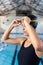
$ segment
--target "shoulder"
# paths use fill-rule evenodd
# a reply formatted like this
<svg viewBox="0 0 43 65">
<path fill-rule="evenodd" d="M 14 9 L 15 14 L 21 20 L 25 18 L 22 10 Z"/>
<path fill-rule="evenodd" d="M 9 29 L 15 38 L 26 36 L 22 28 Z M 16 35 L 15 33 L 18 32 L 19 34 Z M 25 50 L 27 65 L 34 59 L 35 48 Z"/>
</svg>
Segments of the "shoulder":
<svg viewBox="0 0 43 65">
<path fill-rule="evenodd" d="M 20 45 L 24 44 L 23 43 L 27 38 L 22 37 L 24 38 L 19 38 Z"/>
</svg>

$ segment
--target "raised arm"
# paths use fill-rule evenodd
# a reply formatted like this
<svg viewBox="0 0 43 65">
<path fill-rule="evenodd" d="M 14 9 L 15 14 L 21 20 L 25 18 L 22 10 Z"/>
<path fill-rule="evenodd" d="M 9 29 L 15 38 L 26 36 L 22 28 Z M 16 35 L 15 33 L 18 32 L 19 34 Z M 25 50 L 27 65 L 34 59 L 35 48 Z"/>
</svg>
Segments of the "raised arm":
<svg viewBox="0 0 43 65">
<path fill-rule="evenodd" d="M 3 43 L 4 42 L 12 44 L 18 44 L 16 45 L 20 44 L 21 45 L 24 39 L 25 41 L 25 38 L 9 38 L 10 33 L 14 27 L 18 26 L 20 23 L 20 21 L 19 20 L 16 20 L 12 21 L 12 22 L 7 29 L 3 35 L 1 39 Z"/>
<path fill-rule="evenodd" d="M 38 51 L 43 52 L 43 40 L 40 40 L 41 44 L 40 45 L 40 49 L 39 47 Z"/>
<path fill-rule="evenodd" d="M 41 51 L 42 53 L 43 49 L 43 45 L 40 40 L 35 30 L 29 23 L 31 22 L 30 18 L 26 17 L 25 17 L 21 19 L 24 19 L 24 24 L 27 32 L 30 38 L 31 42 L 35 49 L 36 50 Z"/>
</svg>

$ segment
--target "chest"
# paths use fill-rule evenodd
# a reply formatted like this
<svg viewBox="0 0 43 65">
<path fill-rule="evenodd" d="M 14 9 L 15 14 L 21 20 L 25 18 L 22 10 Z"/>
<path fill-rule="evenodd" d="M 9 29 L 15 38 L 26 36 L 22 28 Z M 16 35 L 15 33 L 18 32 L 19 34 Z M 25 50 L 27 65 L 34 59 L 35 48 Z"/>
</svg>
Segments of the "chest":
<svg viewBox="0 0 43 65">
<path fill-rule="evenodd" d="M 29 65 L 27 64 L 32 65 L 35 64 L 33 65 L 38 65 L 40 60 L 37 56 L 36 57 L 35 51 L 32 45 L 28 46 L 30 47 L 25 48 L 22 46 L 18 54 L 19 65 Z M 33 63 L 33 61 L 34 61 L 34 62 Z"/>
<path fill-rule="evenodd" d="M 35 54 L 35 52 L 31 44 L 29 47 L 25 48 L 26 47 L 21 47 L 21 48 L 18 55 L 20 56 L 18 57 L 29 59 L 27 58 L 32 58 Z"/>
</svg>

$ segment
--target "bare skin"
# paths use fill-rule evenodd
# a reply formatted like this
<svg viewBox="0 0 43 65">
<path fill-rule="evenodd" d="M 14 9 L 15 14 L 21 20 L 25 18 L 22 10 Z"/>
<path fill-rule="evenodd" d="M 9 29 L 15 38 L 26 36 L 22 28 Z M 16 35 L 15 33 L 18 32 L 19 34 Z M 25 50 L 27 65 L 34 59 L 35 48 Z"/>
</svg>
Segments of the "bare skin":
<svg viewBox="0 0 43 65">
<path fill-rule="evenodd" d="M 31 21 L 29 17 L 24 17 L 20 20 L 16 20 L 15 22 L 15 20 L 10 24 L 8 28 L 5 32 L 4 35 L 3 35 L 1 40 L 3 41 L 1 42 L 6 42 L 11 44 L 22 45 L 22 42 L 27 38 L 9 38 L 10 33 L 14 27 L 18 26 L 18 24 L 19 26 L 22 21 L 23 21 L 23 29 L 24 35 L 28 36 L 28 37 L 24 45 L 25 49 L 26 48 L 28 47 L 32 44 L 35 50 L 35 52 L 37 56 L 37 57 L 41 58 L 43 54 L 43 40 L 40 40 L 38 37 L 36 32 L 33 27 L 29 24 Z"/>
</svg>

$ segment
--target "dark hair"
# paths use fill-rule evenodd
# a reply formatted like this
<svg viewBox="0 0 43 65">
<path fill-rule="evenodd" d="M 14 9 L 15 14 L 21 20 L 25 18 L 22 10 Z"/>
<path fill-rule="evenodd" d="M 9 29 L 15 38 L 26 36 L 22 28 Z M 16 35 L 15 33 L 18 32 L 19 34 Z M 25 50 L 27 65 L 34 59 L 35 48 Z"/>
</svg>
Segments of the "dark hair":
<svg viewBox="0 0 43 65">
<path fill-rule="evenodd" d="M 35 30 L 35 28 L 36 28 L 38 23 L 37 22 L 37 21 L 36 22 L 32 22 L 32 20 L 38 20 L 37 19 L 37 17 L 30 12 L 32 11 L 26 10 L 17 10 L 16 14 L 20 15 L 21 16 L 28 16 L 31 20 L 30 26 L 31 24 Z"/>
<path fill-rule="evenodd" d="M 37 17 L 33 15 L 32 15 L 27 16 L 31 19 L 30 26 L 31 24 L 33 28 L 36 29 L 37 25 L 38 25 L 37 20 Z M 32 20 L 36 20 L 35 22 L 32 22 Z"/>
<path fill-rule="evenodd" d="M 27 11 L 24 11 L 20 14 L 23 14 L 23 16 L 28 16 L 31 20 L 30 26 L 31 24 L 35 30 L 36 26 L 37 28 L 38 23 L 37 22 L 37 17 L 31 13 L 30 15 Z M 32 22 L 32 20 L 36 20 L 35 22 Z"/>
</svg>

